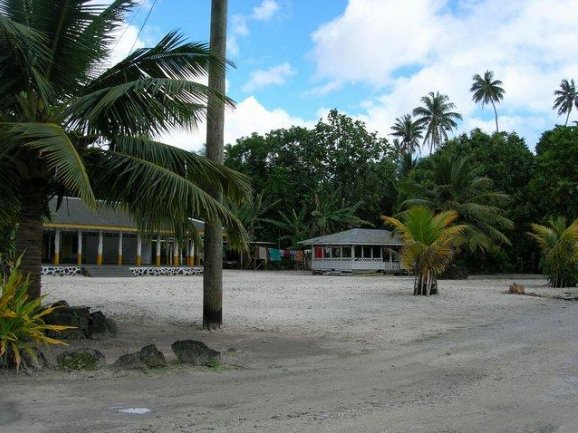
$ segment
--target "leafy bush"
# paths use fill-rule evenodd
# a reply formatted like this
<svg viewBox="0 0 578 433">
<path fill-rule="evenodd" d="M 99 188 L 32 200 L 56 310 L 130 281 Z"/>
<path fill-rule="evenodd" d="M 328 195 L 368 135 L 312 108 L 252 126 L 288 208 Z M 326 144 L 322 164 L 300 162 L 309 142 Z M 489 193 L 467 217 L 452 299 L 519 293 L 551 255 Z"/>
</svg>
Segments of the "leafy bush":
<svg viewBox="0 0 578 433">
<path fill-rule="evenodd" d="M 38 364 L 38 349 L 41 344 L 64 344 L 63 341 L 45 336 L 45 330 L 60 331 L 71 328 L 67 326 L 45 324 L 43 318 L 52 312 L 54 308 L 43 308 L 41 304 L 43 298 L 29 299 L 27 293 L 28 281 L 19 270 L 19 260 L 2 276 L 0 283 L 0 367 L 16 367 L 17 371 L 22 364 L 26 366 L 31 363 Z"/>
</svg>

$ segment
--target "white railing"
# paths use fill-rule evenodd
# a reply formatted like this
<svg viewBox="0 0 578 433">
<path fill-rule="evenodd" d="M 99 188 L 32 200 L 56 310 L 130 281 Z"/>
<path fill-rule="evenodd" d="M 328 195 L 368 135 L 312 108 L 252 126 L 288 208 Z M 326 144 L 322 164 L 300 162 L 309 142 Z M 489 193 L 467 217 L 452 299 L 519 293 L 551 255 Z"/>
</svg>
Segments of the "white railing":
<svg viewBox="0 0 578 433">
<path fill-rule="evenodd" d="M 399 262 L 385 262 L 380 258 L 313 258 L 312 263 L 312 270 L 317 271 L 333 270 L 338 271 L 372 270 L 373 271 L 399 271 L 401 268 Z"/>
</svg>

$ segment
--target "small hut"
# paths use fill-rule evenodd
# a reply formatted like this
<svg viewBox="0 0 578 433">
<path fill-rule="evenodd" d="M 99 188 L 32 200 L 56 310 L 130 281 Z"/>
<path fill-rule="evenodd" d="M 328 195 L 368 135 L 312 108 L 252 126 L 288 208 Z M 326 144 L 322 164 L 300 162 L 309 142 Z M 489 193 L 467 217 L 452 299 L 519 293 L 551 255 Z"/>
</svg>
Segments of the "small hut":
<svg viewBox="0 0 578 433">
<path fill-rule="evenodd" d="M 397 235 L 388 230 L 355 228 L 349 230 L 302 241 L 298 244 L 311 247 L 311 268 L 313 273 L 328 272 L 373 272 L 398 273 L 402 271 L 397 252 L 401 249 L 402 242 Z"/>
</svg>

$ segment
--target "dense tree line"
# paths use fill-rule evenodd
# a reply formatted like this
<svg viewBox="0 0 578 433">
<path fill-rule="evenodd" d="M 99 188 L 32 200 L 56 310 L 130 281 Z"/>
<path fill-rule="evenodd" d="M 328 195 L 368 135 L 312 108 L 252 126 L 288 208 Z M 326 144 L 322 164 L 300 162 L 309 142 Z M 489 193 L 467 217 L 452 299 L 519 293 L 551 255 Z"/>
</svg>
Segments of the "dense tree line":
<svg viewBox="0 0 578 433">
<path fill-rule="evenodd" d="M 422 158 L 411 156 L 416 144 L 400 132 L 392 142 L 368 131 L 365 125 L 333 110 L 326 120 L 321 120 L 312 128 L 295 127 L 276 130 L 264 135 L 257 134 L 241 139 L 226 149 L 226 165 L 248 175 L 252 182 L 262 214 L 241 218 L 250 228 L 254 239 L 278 242 L 282 246 L 295 245 L 297 241 L 320 234 L 363 225 L 381 227 L 380 215 L 397 216 L 412 204 L 428 203 L 433 210 L 458 212 L 457 222 L 465 225 L 464 233 L 475 232 L 468 241 L 473 247 L 464 248 L 457 260 L 472 271 L 483 272 L 518 271 L 529 272 L 538 270 L 540 248 L 528 234 L 534 223 L 546 223 L 550 218 L 563 216 L 571 222 L 578 214 L 578 127 L 558 126 L 544 133 L 536 147 L 534 154 L 516 133 L 498 132 L 490 135 L 477 129 L 444 142 L 431 154 Z M 404 124 L 411 126 L 411 117 L 399 119 L 398 132 Z M 325 218 L 329 222 L 324 225 L 319 222 Z M 400 149 L 399 138 L 405 144 Z M 251 223 L 256 217 L 260 224 Z"/>
</svg>

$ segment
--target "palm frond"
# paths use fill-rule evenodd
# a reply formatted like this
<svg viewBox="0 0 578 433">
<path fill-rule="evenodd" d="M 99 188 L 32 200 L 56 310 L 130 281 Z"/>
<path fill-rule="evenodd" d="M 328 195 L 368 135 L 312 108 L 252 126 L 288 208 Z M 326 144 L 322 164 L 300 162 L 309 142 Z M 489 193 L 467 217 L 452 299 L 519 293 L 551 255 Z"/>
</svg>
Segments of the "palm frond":
<svg viewBox="0 0 578 433">
<path fill-rule="evenodd" d="M 3 132 L 4 138 L 20 147 L 26 147 L 37 151 L 39 159 L 45 162 L 47 168 L 52 171 L 54 178 L 65 187 L 77 194 L 91 207 L 95 208 L 96 202 L 84 163 L 65 131 L 59 125 L 47 123 L 2 123 L 0 128 Z"/>
</svg>

